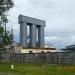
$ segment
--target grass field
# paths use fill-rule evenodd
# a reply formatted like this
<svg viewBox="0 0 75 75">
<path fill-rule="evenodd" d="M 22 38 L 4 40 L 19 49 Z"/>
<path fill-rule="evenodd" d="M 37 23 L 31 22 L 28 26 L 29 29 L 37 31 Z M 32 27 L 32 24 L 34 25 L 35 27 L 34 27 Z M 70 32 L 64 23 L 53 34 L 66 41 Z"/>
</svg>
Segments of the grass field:
<svg viewBox="0 0 75 75">
<path fill-rule="evenodd" d="M 25 64 L 17 63 L 13 65 L 15 65 L 14 69 L 11 69 L 11 63 L 0 63 L 0 73 L 9 73 L 15 75 L 75 75 L 75 65 L 58 65 L 44 64 Z"/>
</svg>

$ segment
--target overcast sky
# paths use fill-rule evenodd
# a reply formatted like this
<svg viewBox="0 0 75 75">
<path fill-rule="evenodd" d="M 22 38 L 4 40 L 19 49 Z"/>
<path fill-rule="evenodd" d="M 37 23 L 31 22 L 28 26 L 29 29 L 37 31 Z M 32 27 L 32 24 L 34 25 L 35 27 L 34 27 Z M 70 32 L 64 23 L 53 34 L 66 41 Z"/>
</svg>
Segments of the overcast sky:
<svg viewBox="0 0 75 75">
<path fill-rule="evenodd" d="M 10 28 L 13 27 L 15 36 L 15 39 L 18 43 L 19 41 L 19 29 L 18 18 L 19 14 L 26 15 L 24 16 L 29 16 L 34 18 L 38 18 L 39 19 L 44 20 L 46 21 L 45 34 L 45 43 L 47 44 L 51 44 L 56 47 L 58 48 L 62 48 L 66 46 L 66 45 L 75 44 L 75 0 L 14 0 L 15 6 L 10 10 L 8 14 L 9 22 L 7 26 L 8 29 L 12 29 Z"/>
</svg>

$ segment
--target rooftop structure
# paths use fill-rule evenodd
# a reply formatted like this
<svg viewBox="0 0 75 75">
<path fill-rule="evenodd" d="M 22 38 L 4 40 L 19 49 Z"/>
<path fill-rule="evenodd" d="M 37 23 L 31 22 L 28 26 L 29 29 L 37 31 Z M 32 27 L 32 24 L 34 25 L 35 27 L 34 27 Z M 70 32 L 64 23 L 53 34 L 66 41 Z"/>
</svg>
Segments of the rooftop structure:
<svg viewBox="0 0 75 75">
<path fill-rule="evenodd" d="M 21 15 L 18 17 L 18 18 L 20 26 L 20 43 L 22 46 L 22 48 L 44 48 L 45 43 L 44 40 L 44 33 L 45 21 L 44 21 L 37 19 L 25 16 Z M 28 29 L 28 25 L 29 27 L 29 32 Z"/>
</svg>

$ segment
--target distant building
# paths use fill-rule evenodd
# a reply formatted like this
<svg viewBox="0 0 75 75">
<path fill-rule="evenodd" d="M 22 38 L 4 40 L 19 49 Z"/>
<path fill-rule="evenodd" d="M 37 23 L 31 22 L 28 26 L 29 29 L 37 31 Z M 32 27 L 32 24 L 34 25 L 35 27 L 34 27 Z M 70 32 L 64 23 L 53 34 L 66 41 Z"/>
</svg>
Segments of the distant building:
<svg viewBox="0 0 75 75">
<path fill-rule="evenodd" d="M 15 48 L 15 53 L 44 53 L 53 52 L 57 52 L 56 48 L 49 48 L 51 47 L 47 48 L 22 48 L 22 46 L 21 45 L 17 43 L 16 45 L 15 43 L 14 50 Z"/>
<path fill-rule="evenodd" d="M 67 46 L 63 49 L 61 50 L 69 52 L 69 51 L 72 52 L 70 51 L 75 51 L 75 45 L 71 45 Z"/>
<path fill-rule="evenodd" d="M 35 48 L 31 49 L 27 48 L 28 49 L 23 48 L 25 49 L 21 48 L 21 53 L 47 53 L 52 52 L 56 52 L 56 48 Z"/>
<path fill-rule="evenodd" d="M 75 45 L 70 45 L 65 47 L 68 49 L 75 49 Z"/>
</svg>

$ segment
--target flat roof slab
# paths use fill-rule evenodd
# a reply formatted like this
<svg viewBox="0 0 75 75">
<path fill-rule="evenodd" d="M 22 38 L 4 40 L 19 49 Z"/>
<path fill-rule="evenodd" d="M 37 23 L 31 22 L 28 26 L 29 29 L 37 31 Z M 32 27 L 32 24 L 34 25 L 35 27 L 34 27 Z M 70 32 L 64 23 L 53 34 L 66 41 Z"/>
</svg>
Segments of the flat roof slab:
<svg viewBox="0 0 75 75">
<path fill-rule="evenodd" d="M 24 22 L 25 22 L 37 25 L 44 26 L 45 28 L 45 21 L 33 18 L 27 16 L 19 15 L 18 20 L 19 18 L 19 23 Z"/>
</svg>

